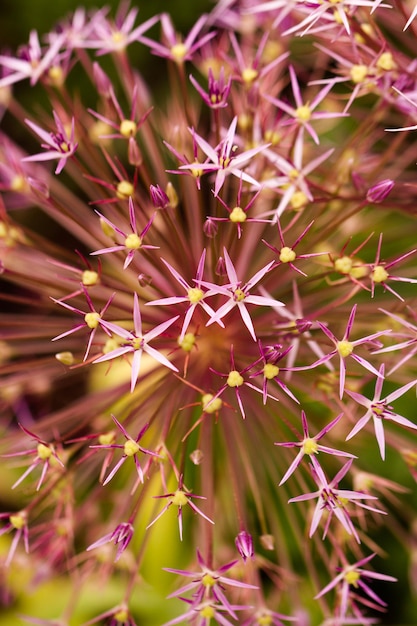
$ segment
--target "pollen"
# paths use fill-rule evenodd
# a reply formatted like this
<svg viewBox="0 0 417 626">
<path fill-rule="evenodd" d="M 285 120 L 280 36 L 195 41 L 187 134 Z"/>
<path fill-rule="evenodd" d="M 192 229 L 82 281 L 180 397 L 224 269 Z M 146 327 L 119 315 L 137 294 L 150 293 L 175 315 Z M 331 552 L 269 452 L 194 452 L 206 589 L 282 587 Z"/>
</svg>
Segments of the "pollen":
<svg viewBox="0 0 417 626">
<path fill-rule="evenodd" d="M 246 67 L 242 72 L 242 76 L 243 82 L 249 85 L 258 77 L 258 71 L 255 69 L 250 67 Z"/>
<path fill-rule="evenodd" d="M 348 356 L 353 352 L 354 347 L 352 343 L 346 340 L 342 340 L 337 343 L 337 350 L 339 354 L 342 358 L 346 358 Z"/>
<path fill-rule="evenodd" d="M 301 122 L 308 122 L 311 118 L 311 110 L 309 106 L 308 105 L 304 105 L 299 107 L 295 110 L 295 115 L 297 119 Z"/>
<path fill-rule="evenodd" d="M 137 337 L 132 340 L 132 348 L 133 346 L 134 350 L 138 350 L 142 349 L 142 345 L 143 339 L 142 337 Z"/>
<path fill-rule="evenodd" d="M 206 573 L 202 578 L 201 583 L 206 587 L 213 587 L 216 581 L 210 573 Z"/>
<path fill-rule="evenodd" d="M 50 447 L 44 444 L 40 443 L 39 443 L 37 447 L 37 457 L 44 461 L 48 460 L 52 455 L 52 451 Z"/>
<path fill-rule="evenodd" d="M 230 214 L 229 218 L 231 222 L 236 223 L 242 223 L 246 221 L 247 217 L 246 213 L 244 211 L 241 207 L 237 206 L 235 207 L 234 207 Z"/>
<path fill-rule="evenodd" d="M 202 407 L 204 412 L 208 414 L 212 414 L 220 410 L 222 406 L 222 401 L 219 397 L 214 399 L 213 395 L 209 393 L 202 395 Z"/>
<path fill-rule="evenodd" d="M 204 296 L 204 292 L 199 288 L 195 287 L 197 288 L 190 288 L 187 293 L 188 298 L 191 304 L 196 304 L 202 300 Z"/>
<path fill-rule="evenodd" d="M 345 581 L 350 585 L 353 585 L 354 587 L 358 587 L 358 581 L 360 578 L 360 573 L 354 570 L 353 570 L 346 572 L 344 576 Z"/>
<path fill-rule="evenodd" d="M 340 273 L 345 275 L 349 274 L 352 268 L 353 263 L 352 259 L 348 256 L 343 256 L 335 260 L 334 265 L 336 271 Z"/>
<path fill-rule="evenodd" d="M 185 506 L 188 502 L 189 501 L 184 491 L 180 490 L 177 490 L 174 494 L 171 501 L 173 504 L 179 507 Z"/>
<path fill-rule="evenodd" d="M 171 47 L 171 55 L 174 61 L 178 63 L 182 63 L 186 54 L 187 54 L 188 49 L 186 45 L 185 44 L 180 42 Z"/>
<path fill-rule="evenodd" d="M 287 247 L 283 247 L 280 252 L 279 257 L 280 261 L 283 263 L 289 263 L 293 262 L 296 258 L 296 253 L 291 248 Z"/>
<path fill-rule="evenodd" d="M 196 178 L 198 178 L 202 176 L 203 174 L 203 170 L 198 168 L 192 168 L 191 171 L 192 175 Z M 200 163 L 199 162 L 195 162 L 196 165 L 200 165 Z"/>
<path fill-rule="evenodd" d="M 229 374 L 227 380 L 227 385 L 230 387 L 239 387 L 243 384 L 244 380 L 243 378 L 238 371 L 234 370 L 232 370 Z"/>
<path fill-rule="evenodd" d="M 99 322 L 101 318 L 100 314 L 96 312 L 90 312 L 86 314 L 85 313 L 84 319 L 88 328 L 93 329 L 97 328 L 99 324 Z"/>
<path fill-rule="evenodd" d="M 142 241 L 140 237 L 135 233 L 130 233 L 126 238 L 124 242 L 125 247 L 130 250 L 137 250 L 141 247 L 142 243 Z"/>
<path fill-rule="evenodd" d="M 21 529 L 25 526 L 27 520 L 26 519 L 26 515 L 24 512 L 20 512 L 10 516 L 9 520 L 11 524 L 16 530 L 20 530 Z"/>
<path fill-rule="evenodd" d="M 222 168 L 227 168 L 229 165 L 231 161 L 231 158 L 229 157 L 220 157 L 219 162 L 219 163 Z"/>
<path fill-rule="evenodd" d="M 263 372 L 265 378 L 269 380 L 273 379 L 278 376 L 279 372 L 279 367 L 271 363 L 267 363 L 264 367 Z"/>
<path fill-rule="evenodd" d="M 379 265 L 376 265 L 371 274 L 371 279 L 376 283 L 382 283 L 387 280 L 388 276 L 389 276 L 388 273 L 383 266 Z"/>
<path fill-rule="evenodd" d="M 116 190 L 116 194 L 119 199 L 127 199 L 132 196 L 133 196 L 134 192 L 134 189 L 133 184 L 126 180 L 123 180 L 118 183 Z"/>
<path fill-rule="evenodd" d="M 368 72 L 368 68 L 366 65 L 362 64 L 356 64 L 354 65 L 353 65 L 350 71 L 350 75 L 352 80 L 355 84 L 359 84 L 363 82 L 367 76 Z"/>
<path fill-rule="evenodd" d="M 129 457 L 134 456 L 140 450 L 140 446 L 134 440 L 130 439 L 129 439 L 125 442 L 124 447 L 124 454 Z"/>
<path fill-rule="evenodd" d="M 295 191 L 290 200 L 291 207 L 296 211 L 299 210 L 304 207 L 307 203 L 308 199 L 305 193 L 301 191 Z"/>
<path fill-rule="evenodd" d="M 378 60 L 377 59 L 376 66 L 380 69 L 386 71 L 391 71 L 396 68 L 396 64 L 391 53 L 392 52 L 386 52 L 382 53 Z"/>
<path fill-rule="evenodd" d="M 97 284 L 99 278 L 98 273 L 92 270 L 86 270 L 82 272 L 81 280 L 83 285 L 86 286 L 93 286 Z"/>
<path fill-rule="evenodd" d="M 303 442 L 302 448 L 304 453 L 305 454 L 310 456 L 314 454 L 317 454 L 318 450 L 318 445 L 316 441 L 314 439 L 310 438 L 306 438 Z"/>
<path fill-rule="evenodd" d="M 234 294 L 234 299 L 236 302 L 240 302 L 244 300 L 245 298 L 245 293 L 242 289 L 238 288 L 233 292 Z"/>
<path fill-rule="evenodd" d="M 120 123 L 119 129 L 120 133 L 123 137 L 129 138 L 132 137 L 136 134 L 137 130 L 137 125 L 133 120 L 125 119 Z"/>
<path fill-rule="evenodd" d="M 211 618 L 215 617 L 215 611 L 213 607 L 211 606 L 207 606 L 200 610 L 199 615 L 202 617 L 210 620 Z"/>
<path fill-rule="evenodd" d="M 181 341 L 179 337 L 177 342 L 180 348 L 181 348 L 186 352 L 190 352 L 194 346 L 195 344 L 196 338 L 194 334 L 192 333 L 186 333 Z"/>
</svg>

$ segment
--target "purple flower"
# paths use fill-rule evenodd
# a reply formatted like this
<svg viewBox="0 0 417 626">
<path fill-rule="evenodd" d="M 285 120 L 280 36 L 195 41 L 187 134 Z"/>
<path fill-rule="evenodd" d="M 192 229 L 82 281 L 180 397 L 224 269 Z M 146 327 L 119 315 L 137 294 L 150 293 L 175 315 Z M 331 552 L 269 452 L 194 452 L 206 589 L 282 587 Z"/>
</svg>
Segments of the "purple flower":
<svg viewBox="0 0 417 626">
<path fill-rule="evenodd" d="M 131 540 L 134 532 L 134 526 L 129 522 L 119 524 L 113 531 L 107 534 L 86 548 L 86 552 L 111 542 L 114 542 L 117 547 L 117 552 L 114 560 L 117 562 L 125 551 Z"/>
<path fill-rule="evenodd" d="M 75 118 L 73 117 L 71 121 L 71 127 L 69 135 L 64 124 L 56 112 L 53 110 L 53 114 L 57 130 L 56 133 L 49 133 L 33 122 L 27 119 L 25 120 L 26 124 L 46 143 L 40 145 L 47 151 L 39 154 L 26 157 L 22 160 L 27 162 L 32 161 L 44 161 L 58 159 L 58 164 L 54 174 L 59 174 L 63 169 L 68 159 L 75 155 L 78 145 L 74 140 L 75 136 Z"/>
</svg>

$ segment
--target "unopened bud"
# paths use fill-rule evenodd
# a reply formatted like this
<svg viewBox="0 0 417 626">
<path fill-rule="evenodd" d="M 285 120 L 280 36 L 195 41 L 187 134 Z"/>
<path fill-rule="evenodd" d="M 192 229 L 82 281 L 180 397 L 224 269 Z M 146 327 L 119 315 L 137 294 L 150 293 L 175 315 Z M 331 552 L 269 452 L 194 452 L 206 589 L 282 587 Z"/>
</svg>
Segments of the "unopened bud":
<svg viewBox="0 0 417 626">
<path fill-rule="evenodd" d="M 249 533 L 245 531 L 241 531 L 237 536 L 235 540 L 236 547 L 239 553 L 246 563 L 247 558 L 253 558 L 254 554 L 253 545 L 253 541 L 252 537 Z"/>
<path fill-rule="evenodd" d="M 74 364 L 74 357 L 72 353 L 68 351 L 65 352 L 55 353 L 55 358 L 61 363 L 66 366 L 70 366 Z"/>
<path fill-rule="evenodd" d="M 203 228 L 204 233 L 207 237 L 211 238 L 215 237 L 218 231 L 218 227 L 215 221 L 208 217 L 204 223 Z"/>
<path fill-rule="evenodd" d="M 394 182 L 390 179 L 386 179 L 379 182 L 370 188 L 367 193 L 366 197 L 367 201 L 375 204 L 383 201 L 389 194 L 394 186 Z"/>
<path fill-rule="evenodd" d="M 267 534 L 265 534 L 260 537 L 261 545 L 267 550 L 273 550 L 274 548 L 274 539 L 273 535 Z"/>
<path fill-rule="evenodd" d="M 157 208 L 164 209 L 168 207 L 170 203 L 170 199 L 167 194 L 163 191 L 159 185 L 153 186 L 155 185 L 150 185 L 150 192 L 152 201 L 156 209 Z"/>
</svg>

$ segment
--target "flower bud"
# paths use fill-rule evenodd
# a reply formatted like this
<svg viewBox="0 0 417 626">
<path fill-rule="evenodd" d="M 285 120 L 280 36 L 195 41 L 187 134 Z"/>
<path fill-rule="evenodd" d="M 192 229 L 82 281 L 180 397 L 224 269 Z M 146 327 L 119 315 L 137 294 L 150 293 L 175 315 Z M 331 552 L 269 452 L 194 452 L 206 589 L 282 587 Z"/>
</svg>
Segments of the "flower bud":
<svg viewBox="0 0 417 626">
<path fill-rule="evenodd" d="M 163 191 L 159 185 L 153 186 L 155 185 L 150 185 L 150 190 L 151 198 L 155 208 L 164 209 L 168 207 L 170 203 L 170 200 L 167 194 Z"/>
<path fill-rule="evenodd" d="M 249 533 L 245 531 L 241 531 L 237 536 L 235 540 L 236 547 L 239 552 L 245 563 L 247 558 L 253 558 L 254 554 L 253 545 L 253 541 L 252 537 Z"/>
<path fill-rule="evenodd" d="M 389 194 L 394 186 L 394 182 L 390 179 L 386 179 L 379 182 L 370 188 L 369 189 L 366 196 L 366 200 L 375 204 L 383 201 Z"/>
</svg>

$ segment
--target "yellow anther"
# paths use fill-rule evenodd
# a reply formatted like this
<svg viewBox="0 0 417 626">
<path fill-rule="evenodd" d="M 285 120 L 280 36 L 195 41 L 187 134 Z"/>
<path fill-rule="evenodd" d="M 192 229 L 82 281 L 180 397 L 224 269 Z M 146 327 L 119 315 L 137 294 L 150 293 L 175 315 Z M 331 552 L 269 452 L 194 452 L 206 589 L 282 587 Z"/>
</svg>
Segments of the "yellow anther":
<svg viewBox="0 0 417 626">
<path fill-rule="evenodd" d="M 83 286 L 93 286 L 97 284 L 99 276 L 98 273 L 92 270 L 86 270 L 82 272 L 82 274 L 81 278 Z"/>
<path fill-rule="evenodd" d="M 295 167 L 288 172 L 288 176 L 289 180 L 296 181 L 299 176 L 299 172 Z"/>
<path fill-rule="evenodd" d="M 202 407 L 204 412 L 208 414 L 212 414 L 218 411 L 222 406 L 222 401 L 220 397 L 213 399 L 213 395 L 209 393 L 202 395 Z"/>
<path fill-rule="evenodd" d="M 342 340 L 337 343 L 337 350 L 339 354 L 342 358 L 346 358 L 348 356 L 353 352 L 354 347 L 352 343 L 346 340 Z"/>
<path fill-rule="evenodd" d="M 270 626 L 273 622 L 272 623 L 272 618 L 270 615 L 266 615 L 266 614 L 258 617 L 257 620 L 258 626 Z"/>
<path fill-rule="evenodd" d="M 13 527 L 17 530 L 18 530 L 22 529 L 25 525 L 27 520 L 27 516 L 24 512 L 20 512 L 12 515 L 10 515 L 9 520 Z"/>
<path fill-rule="evenodd" d="M 282 137 L 282 135 L 277 131 L 271 129 L 267 129 L 264 134 L 264 138 L 267 143 L 271 143 L 273 146 L 277 145 L 280 141 Z"/>
<path fill-rule="evenodd" d="M 297 119 L 301 122 L 308 122 L 311 118 L 311 110 L 309 106 L 307 105 L 302 105 L 295 110 L 295 115 Z"/>
<path fill-rule="evenodd" d="M 107 237 L 113 238 L 115 233 L 114 229 L 101 217 L 100 218 L 100 225 L 103 232 Z"/>
<path fill-rule="evenodd" d="M 185 492 L 181 490 L 177 490 L 171 500 L 173 504 L 179 507 L 185 506 L 188 502 L 188 498 L 185 493 Z"/>
<path fill-rule="evenodd" d="M 129 614 L 127 610 L 125 609 L 120 609 L 114 614 L 114 618 L 119 622 L 124 623 L 129 619 Z"/>
<path fill-rule="evenodd" d="M 334 265 L 336 271 L 342 274 L 349 274 L 352 268 L 353 263 L 352 259 L 348 256 L 343 256 L 335 260 Z"/>
<path fill-rule="evenodd" d="M 258 76 L 258 71 L 255 69 L 250 67 L 246 67 L 242 72 L 242 78 L 244 82 L 248 85 L 250 85 Z"/>
<path fill-rule="evenodd" d="M 128 138 L 132 137 L 136 134 L 137 130 L 137 124 L 132 120 L 124 119 L 120 124 L 119 128 L 120 134 L 124 137 Z"/>
<path fill-rule="evenodd" d="M 302 208 L 307 204 L 308 200 L 308 199 L 305 193 L 301 191 L 295 191 L 291 197 L 290 202 L 291 207 L 296 211 Z"/>
<path fill-rule="evenodd" d="M 74 357 L 72 353 L 68 351 L 64 351 L 64 352 L 57 353 L 55 354 L 55 358 L 61 363 L 65 365 L 69 366 L 73 365 L 74 361 Z"/>
<path fill-rule="evenodd" d="M 210 619 L 214 617 L 215 617 L 215 611 L 213 607 L 211 606 L 206 606 L 200 610 L 199 615 L 204 618 Z"/>
<path fill-rule="evenodd" d="M 207 573 L 202 577 L 201 583 L 206 587 L 212 587 L 215 583 L 216 581 L 211 574 Z"/>
<path fill-rule="evenodd" d="M 350 71 L 350 75 L 352 80 L 355 84 L 358 84 L 363 82 L 367 76 L 368 72 L 368 68 L 366 65 L 360 64 L 355 64 L 357 65 L 353 65 Z"/>
<path fill-rule="evenodd" d="M 133 346 L 134 350 L 138 350 L 142 349 L 143 343 L 143 338 L 141 337 L 137 337 L 133 339 L 131 343 L 132 343 L 132 348 Z"/>
<path fill-rule="evenodd" d="M 389 275 L 388 273 L 383 266 L 377 265 L 373 270 L 371 274 L 371 279 L 376 283 L 381 283 L 387 280 L 387 279 Z"/>
<path fill-rule="evenodd" d="M 196 338 L 194 334 L 192 333 L 186 333 L 182 339 L 181 341 L 179 337 L 177 342 L 179 346 L 180 347 L 186 352 L 190 352 L 195 344 Z"/>
<path fill-rule="evenodd" d="M 17 192 L 17 193 L 25 191 L 27 187 L 27 183 L 25 177 L 19 174 L 16 174 L 12 179 L 9 185 L 9 187 L 10 191 Z"/>
<path fill-rule="evenodd" d="M 220 157 L 219 162 L 220 166 L 223 168 L 227 168 L 231 161 L 231 158 L 226 156 L 227 157 Z"/>
<path fill-rule="evenodd" d="M 140 237 L 135 233 L 130 233 L 126 238 L 124 242 L 125 247 L 130 250 L 137 250 L 141 247 L 142 243 L 142 241 Z"/>
<path fill-rule="evenodd" d="M 379 417 L 383 416 L 385 407 L 383 403 L 374 403 L 376 404 L 372 404 L 371 407 L 372 413 L 378 417 Z"/>
<path fill-rule="evenodd" d="M 116 434 L 115 431 L 111 431 L 102 434 L 98 437 L 98 441 L 100 445 L 111 445 L 115 442 L 116 438 Z"/>
<path fill-rule="evenodd" d="M 302 447 L 304 454 L 309 455 L 317 454 L 318 450 L 318 445 L 316 441 L 314 439 L 310 438 L 305 438 L 307 439 L 304 439 Z"/>
<path fill-rule="evenodd" d="M 279 256 L 280 261 L 283 263 L 288 263 L 293 262 L 296 258 L 296 253 L 291 248 L 284 246 L 281 250 Z"/>
<path fill-rule="evenodd" d="M 50 447 L 42 443 L 39 443 L 37 447 L 37 457 L 44 461 L 48 460 L 52 455 L 52 451 Z"/>
<path fill-rule="evenodd" d="M 129 439 L 125 442 L 124 447 L 124 453 L 125 455 L 130 457 L 135 455 L 140 449 L 140 447 L 137 442 L 131 439 Z"/>
<path fill-rule="evenodd" d="M 350 570 L 345 573 L 344 576 L 345 581 L 350 585 L 353 585 L 354 587 L 358 587 L 358 581 L 360 578 L 360 573 L 354 570 Z"/>
<path fill-rule="evenodd" d="M 187 54 L 188 49 L 186 45 L 185 44 L 180 42 L 171 47 L 171 55 L 174 61 L 178 63 L 182 63 L 186 54 Z"/>
<path fill-rule="evenodd" d="M 265 378 L 269 380 L 274 379 L 279 373 L 279 367 L 271 363 L 267 363 L 264 367 L 263 372 Z"/>
<path fill-rule="evenodd" d="M 84 319 L 87 325 L 90 329 L 94 329 L 98 327 L 101 317 L 99 313 L 95 312 L 90 312 L 86 314 L 85 313 Z"/>
<path fill-rule="evenodd" d="M 232 370 L 229 374 L 227 380 L 227 385 L 230 387 L 238 387 L 242 385 L 244 381 L 243 377 L 242 377 L 238 371 L 234 370 Z"/>
<path fill-rule="evenodd" d="M 120 44 L 125 40 L 125 36 L 122 32 L 118 31 L 114 31 L 116 32 L 113 32 L 111 38 L 114 44 Z"/>
<path fill-rule="evenodd" d="M 242 289 L 238 288 L 235 290 L 234 291 L 234 299 L 235 301 L 240 302 L 244 300 L 245 298 L 245 293 Z"/>
<path fill-rule="evenodd" d="M 48 77 L 52 84 L 58 87 L 63 85 L 65 76 L 63 71 L 61 67 L 57 65 L 58 66 L 51 66 L 49 70 L 48 71 Z"/>
<path fill-rule="evenodd" d="M 195 287 L 197 288 L 190 288 L 187 293 L 188 298 L 191 304 L 195 304 L 202 300 L 204 296 L 204 292 L 199 288 Z"/>
<path fill-rule="evenodd" d="M 241 207 L 237 206 L 235 207 L 234 207 L 230 214 L 229 218 L 231 222 L 236 223 L 242 223 L 246 221 L 247 217 L 247 216 L 245 212 Z"/>
<path fill-rule="evenodd" d="M 385 52 L 380 55 L 380 56 L 376 63 L 376 66 L 380 69 L 386 71 L 391 71 L 396 68 L 396 64 L 391 53 L 392 52 Z"/>
<path fill-rule="evenodd" d="M 118 183 L 116 190 L 116 194 L 118 198 L 122 199 L 126 199 L 134 195 L 134 186 L 130 182 L 126 180 L 123 180 Z"/>
</svg>

